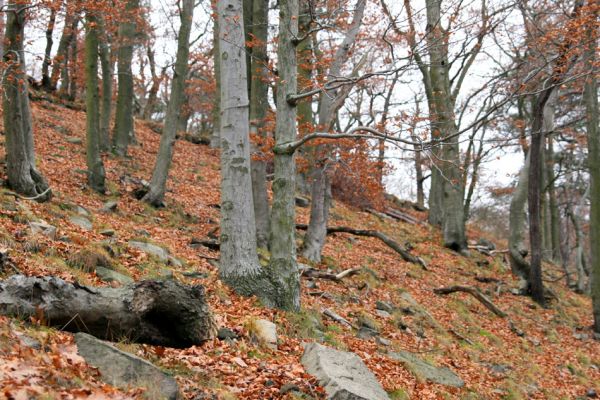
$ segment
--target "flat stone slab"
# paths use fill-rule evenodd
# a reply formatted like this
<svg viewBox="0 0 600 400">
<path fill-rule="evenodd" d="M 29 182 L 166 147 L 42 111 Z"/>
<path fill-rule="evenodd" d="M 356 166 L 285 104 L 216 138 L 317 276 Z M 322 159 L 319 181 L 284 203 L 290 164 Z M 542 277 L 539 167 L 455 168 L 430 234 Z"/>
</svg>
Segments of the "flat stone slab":
<svg viewBox="0 0 600 400">
<path fill-rule="evenodd" d="M 447 367 L 438 367 L 418 357 L 412 353 L 405 351 L 401 351 L 396 353 L 389 353 L 390 358 L 401 361 L 416 377 L 440 384 L 459 388 L 464 386 L 464 382 L 460 377 Z"/>
<path fill-rule="evenodd" d="M 165 263 L 169 261 L 169 252 L 164 248 L 159 246 L 152 243 L 137 241 L 129 241 L 129 245 L 141 251 L 156 257 L 161 261 L 165 262 Z"/>
<path fill-rule="evenodd" d="M 88 219 L 80 215 L 74 215 L 70 217 L 69 216 L 69 221 L 74 224 L 87 231 L 91 231 L 93 228 L 92 222 Z"/>
<path fill-rule="evenodd" d="M 389 396 L 383 389 L 373 373 L 368 369 L 360 357 L 353 353 L 340 351 L 315 343 L 309 343 L 305 348 L 301 361 L 307 372 L 317 377 L 320 383 L 324 387 L 329 400 L 390 400 Z"/>
<path fill-rule="evenodd" d="M 111 385 L 123 388 L 138 387 L 146 387 L 147 391 L 145 395 L 146 398 L 175 400 L 180 399 L 178 385 L 173 377 L 163 372 L 148 361 L 118 349 L 111 344 L 84 333 L 74 334 L 79 354 L 91 365 L 100 371 L 103 381 Z"/>
</svg>

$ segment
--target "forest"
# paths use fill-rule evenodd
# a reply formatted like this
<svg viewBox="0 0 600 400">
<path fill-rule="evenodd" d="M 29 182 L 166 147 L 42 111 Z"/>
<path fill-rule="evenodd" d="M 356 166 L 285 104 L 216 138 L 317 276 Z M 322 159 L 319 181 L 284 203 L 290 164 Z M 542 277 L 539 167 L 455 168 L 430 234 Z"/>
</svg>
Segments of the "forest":
<svg viewBox="0 0 600 400">
<path fill-rule="evenodd" d="M 593 0 L 0 0 L 0 331 L 0 397 L 8 399 L 329 399 L 337 400 L 434 399 L 583 399 L 600 397 L 600 141 L 598 101 L 600 2 Z"/>
</svg>

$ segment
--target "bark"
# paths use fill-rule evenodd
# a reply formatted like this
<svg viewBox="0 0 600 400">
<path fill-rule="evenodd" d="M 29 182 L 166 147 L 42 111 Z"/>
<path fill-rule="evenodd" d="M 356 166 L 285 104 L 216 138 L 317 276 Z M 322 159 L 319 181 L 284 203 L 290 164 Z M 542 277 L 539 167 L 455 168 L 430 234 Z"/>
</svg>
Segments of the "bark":
<svg viewBox="0 0 600 400">
<path fill-rule="evenodd" d="M 55 277 L 28 277 L 21 275 L 14 275 L 0 283 L 0 314 L 22 318 L 37 318 L 41 323 L 71 332 L 85 332 L 106 340 L 119 341 L 125 338 L 138 343 L 181 348 L 199 345 L 215 336 L 216 326 L 206 300 L 205 291 L 202 286 L 185 286 L 173 280 L 159 281 L 142 281 L 119 288 L 101 287 L 88 287 L 67 282 Z"/>
<path fill-rule="evenodd" d="M 577 276 L 576 287 L 578 293 L 585 293 L 586 289 L 586 282 L 588 277 L 586 271 L 586 263 L 584 245 L 584 236 L 579 215 L 577 211 L 574 211 L 569 203 L 567 203 L 567 212 L 573 224 L 573 228 L 575 232 L 575 267 Z M 587 189 L 582 199 L 584 200 L 588 193 Z"/>
<path fill-rule="evenodd" d="M 217 16 L 213 20 L 213 61 L 214 67 L 215 93 L 212 117 L 213 115 L 213 131 L 211 136 L 210 145 L 211 148 L 216 148 L 220 147 L 220 128 L 221 124 L 220 120 L 221 116 L 221 70 L 220 66 L 221 62 L 221 53 L 219 47 L 220 38 L 219 37 L 220 33 L 219 26 L 219 20 Z M 213 2 L 212 6 L 216 13 L 216 7 Z"/>
<path fill-rule="evenodd" d="M 296 311 L 300 310 L 300 278 L 296 259 L 295 216 L 295 181 L 296 171 L 294 154 L 276 154 L 274 161 L 273 200 L 270 241 L 271 257 L 268 267 L 268 273 L 274 288 L 272 296 L 272 300 L 278 308 Z M 276 123 L 275 140 L 276 144 L 292 141 L 296 138 L 296 124 L 297 112 L 296 107 L 287 101 L 289 95 L 297 94 L 297 58 L 294 40 L 298 34 L 298 21 L 299 7 L 298 0 L 280 0 L 278 59 L 279 78 L 277 84 L 276 105 Z"/>
<path fill-rule="evenodd" d="M 221 279 L 241 295 L 258 295 L 262 298 L 268 298 L 268 286 L 264 279 L 263 271 L 259 264 L 256 249 L 256 234 L 250 170 L 249 113 L 245 54 L 242 0 L 221 0 L 217 2 L 219 24 L 219 49 L 221 81 L 221 121 L 220 134 L 221 158 L 221 260 L 219 270 Z"/>
<path fill-rule="evenodd" d="M 101 141 L 100 132 L 99 96 L 98 81 L 98 51 L 99 47 L 98 20 L 93 12 L 87 11 L 86 16 L 87 21 L 85 43 L 85 64 L 86 88 L 86 157 L 88 185 L 94 190 L 100 193 L 105 193 L 105 171 L 100 152 L 100 145 Z"/>
<path fill-rule="evenodd" d="M 136 30 L 136 25 L 134 21 L 135 13 L 139 6 L 137 0 L 128 0 L 125 8 L 125 12 L 128 18 L 119 23 L 118 36 L 119 45 L 117 54 L 118 76 L 118 88 L 115 121 L 113 136 L 113 152 L 119 156 L 126 156 L 128 145 L 135 141 L 133 111 L 134 96 L 133 89 L 133 79 L 132 66 L 134 42 Z"/>
<path fill-rule="evenodd" d="M 527 217 L 525 211 L 525 207 L 527 200 L 529 172 L 530 159 L 528 154 L 519 175 L 518 182 L 511 199 L 509 214 L 509 257 L 512 273 L 525 280 L 529 280 L 529 274 L 530 266 L 528 262 L 525 258 L 527 251 L 525 247 L 523 234 Z"/>
<path fill-rule="evenodd" d="M 178 126 L 179 128 L 180 113 L 186 96 L 185 91 L 186 80 L 188 72 L 189 46 L 195 0 L 183 0 L 180 16 L 181 22 L 178 38 L 178 47 L 170 97 L 156 162 L 150 183 L 148 192 L 143 198 L 144 201 L 158 208 L 163 205 L 166 188 L 166 184 L 173 156 L 173 148 L 176 138 Z"/>
<path fill-rule="evenodd" d="M 268 101 L 268 61 L 267 52 L 268 30 L 268 1 L 257 0 L 253 2 L 252 35 L 255 41 L 252 51 L 250 74 L 251 79 L 250 100 L 250 134 L 266 138 L 267 134 L 264 128 L 265 120 L 269 106 Z M 262 248 L 268 248 L 268 243 L 270 228 L 270 211 L 267 190 L 267 165 L 263 155 L 259 150 L 255 148 L 255 157 L 251 160 L 253 198 L 256 223 L 256 231 L 257 245 Z"/>
<path fill-rule="evenodd" d="M 46 36 L 46 46 L 44 54 L 44 59 L 42 65 L 42 86 L 45 90 L 49 90 L 51 85 L 49 72 L 49 68 L 51 61 L 51 52 L 53 45 L 53 33 L 55 25 L 56 19 L 56 9 L 53 7 L 51 8 L 49 20 L 45 34 Z"/>
<path fill-rule="evenodd" d="M 560 262 L 561 258 L 561 223 L 555 187 L 555 183 L 556 177 L 554 171 L 554 159 L 553 138 L 549 136 L 548 140 L 547 163 L 548 181 L 547 185 L 550 228 L 550 237 L 551 259 L 555 262 Z"/>
<path fill-rule="evenodd" d="M 110 149 L 110 124 L 112 108 L 113 80 L 114 71 L 110 48 L 110 38 L 107 29 L 105 21 L 101 16 L 98 21 L 98 27 L 100 36 L 99 49 L 99 53 L 102 76 L 102 95 L 100 109 L 100 148 L 104 153 Z"/>
<path fill-rule="evenodd" d="M 591 185 L 591 193 L 590 197 L 591 203 L 590 219 L 591 267 L 591 292 L 593 304 L 594 326 L 594 331 L 600 335 L 600 215 L 600 135 L 598 111 L 599 107 L 597 94 L 598 90 L 594 66 L 597 47 L 598 32 L 597 25 L 598 11 L 597 6 L 592 16 L 589 20 L 586 29 L 586 42 L 585 57 L 586 67 L 591 73 L 587 76 L 584 88 L 584 99 L 586 107 L 586 123 L 588 147 L 588 162 Z M 589 0 L 588 5 L 593 9 L 595 1 Z"/>
<path fill-rule="evenodd" d="M 325 243 L 331 198 L 331 182 L 328 175 L 329 163 L 327 159 L 331 150 L 331 145 L 321 145 L 315 151 L 317 159 L 322 156 L 324 160 L 313 160 L 314 167 L 312 172 L 311 203 L 310 223 L 304 239 L 302 255 L 313 262 L 320 262 L 322 249 Z M 341 76 L 343 66 L 347 61 L 361 26 L 366 4 L 366 0 L 358 0 L 355 7 L 353 17 L 347 32 L 341 44 L 337 49 L 328 72 L 329 77 L 337 77 Z M 329 92 L 324 91 L 319 98 L 319 125 L 324 132 L 330 131 L 333 127 L 338 110 L 343 104 L 349 92 L 345 89 L 338 92 L 333 91 Z"/>
<path fill-rule="evenodd" d="M 4 41 L 5 35 L 4 37 L 5 27 L 5 13 L 3 12 L 1 13 L 0 14 L 0 57 L 4 57 Z M 5 4 L 4 0 L 0 0 L 0 8 L 3 8 Z"/>
<path fill-rule="evenodd" d="M 158 97 L 158 93 L 163 77 L 165 73 L 165 69 L 163 69 L 159 77 L 156 72 L 155 52 L 148 43 L 147 54 L 151 74 L 152 84 L 149 91 L 147 101 L 142 113 L 142 118 L 146 120 L 150 120 L 155 110 Z"/>
<path fill-rule="evenodd" d="M 28 83 L 26 71 L 24 43 L 27 3 L 12 1 L 7 3 L 7 18 L 5 36 L 5 52 L 3 58 L 6 65 L 2 82 L 3 90 L 2 100 L 5 135 L 6 161 L 6 170 L 9 186 L 16 192 L 26 196 L 34 197 L 37 201 L 42 202 L 50 199 L 52 194 L 45 179 L 36 167 L 32 121 L 28 95 Z"/>
</svg>

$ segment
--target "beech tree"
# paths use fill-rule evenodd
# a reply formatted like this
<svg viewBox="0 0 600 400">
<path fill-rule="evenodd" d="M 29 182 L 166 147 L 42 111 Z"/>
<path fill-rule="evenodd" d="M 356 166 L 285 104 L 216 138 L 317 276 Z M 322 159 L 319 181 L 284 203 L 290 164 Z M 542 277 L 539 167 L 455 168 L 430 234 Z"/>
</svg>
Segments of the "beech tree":
<svg viewBox="0 0 600 400">
<path fill-rule="evenodd" d="M 148 192 L 143 198 L 143 200 L 156 207 L 163 205 L 166 188 L 166 183 L 173 155 L 173 149 L 179 124 L 181 108 L 184 103 L 185 95 L 185 85 L 188 74 L 189 44 L 193 18 L 194 0 L 182 0 L 182 6 L 180 12 L 180 27 L 178 37 L 178 43 L 176 59 L 170 97 L 168 104 L 159 150 L 153 172 Z"/>
<path fill-rule="evenodd" d="M 13 0 L 7 2 L 3 10 L 7 15 L 3 59 L 6 65 L 2 82 L 3 96 L 2 94 L 4 126 L 6 138 L 6 168 L 9 186 L 18 193 L 29 197 L 40 202 L 51 199 L 52 193 L 46 180 L 36 167 L 32 120 L 28 94 L 28 80 L 26 74 L 26 65 L 24 45 L 27 14 L 30 4 L 26 2 Z"/>
</svg>

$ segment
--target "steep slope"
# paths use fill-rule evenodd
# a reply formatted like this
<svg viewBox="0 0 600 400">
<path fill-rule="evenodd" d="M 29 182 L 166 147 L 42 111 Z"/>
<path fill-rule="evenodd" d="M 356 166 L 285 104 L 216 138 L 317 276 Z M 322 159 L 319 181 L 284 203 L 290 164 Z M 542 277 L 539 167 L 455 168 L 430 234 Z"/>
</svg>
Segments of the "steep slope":
<svg viewBox="0 0 600 400">
<path fill-rule="evenodd" d="M 56 195 L 50 203 L 40 204 L 20 200 L 4 192 L 0 199 L 0 247 L 6 247 L 16 269 L 31 275 L 56 275 L 86 284 L 105 285 L 93 271 L 100 256 L 118 272 L 138 279 L 173 275 L 178 280 L 204 284 L 219 325 L 233 330 L 240 338 L 235 341 L 217 340 L 184 350 L 169 349 L 121 343 L 123 347 L 175 373 L 187 399 L 200 398 L 201 392 L 223 398 L 299 398 L 298 391 L 286 391 L 295 386 L 308 397 L 323 398 L 323 391 L 301 366 L 302 342 L 317 339 L 330 346 L 353 351 L 362 358 L 393 398 L 435 399 L 440 398 L 525 398 L 554 399 L 584 397 L 592 390 L 600 391 L 600 343 L 591 339 L 591 307 L 589 299 L 566 290 L 555 267 L 547 266 L 548 283 L 557 298 L 549 309 L 541 309 L 525 297 L 510 293 L 517 286 L 501 253 L 488 257 L 475 252 L 469 259 L 441 248 L 439 232 L 425 224 L 409 224 L 364 213 L 335 202 L 331 225 L 379 230 L 400 243 L 410 242 L 414 253 L 427 261 L 427 269 L 406 262 L 379 240 L 343 234 L 329 235 L 320 269 L 338 272 L 357 267 L 361 272 L 340 282 L 303 278 L 302 314 L 293 315 L 262 308 L 255 299 L 239 298 L 218 281 L 216 268 L 211 264 L 219 254 L 204 247 L 190 246 L 192 238 L 206 238 L 218 229 L 219 177 L 218 152 L 204 146 L 177 141 L 165 209 L 154 210 L 133 198 L 138 180 L 149 179 L 160 137 L 144 122 L 136 121 L 137 146 L 131 147 L 129 159 L 105 157 L 109 194 L 103 197 L 85 188 L 85 114 L 44 100 L 33 104 L 38 160 Z M 0 385 L 9 399 L 29 391 L 55 397 L 137 398 L 142 391 L 121 392 L 101 383 L 93 370 L 82 367 L 82 360 L 76 356 L 71 335 L 44 328 L 42 319 L 29 326 L 24 321 L 0 319 Z M 453 369 L 466 384 L 460 389 L 427 382 L 388 353 L 407 350 L 430 362 Z M 453 285 L 478 286 L 509 317 L 499 318 L 468 294 L 435 295 L 432 289 Z M 256 318 L 270 319 L 279 326 L 279 346 L 276 351 L 253 343 L 250 338 Z M 177 260 L 167 264 L 127 244 L 131 239 L 152 242 L 167 248 Z M 56 238 L 31 234 L 27 223 L 41 219 L 58 228 Z M 357 330 L 323 316 L 324 309 L 331 310 L 363 330 Z M 35 337 L 41 344 L 40 350 L 28 348 L 19 332 Z M 119 202 L 115 212 L 102 212 L 102 208 L 110 199 Z M 308 209 L 298 207 L 298 223 L 308 223 Z M 76 215 L 92 222 L 91 231 L 81 227 Z M 403 210 L 424 221 L 424 214 Z M 369 325 L 380 333 L 374 336 L 364 327 Z M 470 231 L 470 238 L 477 238 L 477 231 Z M 4 276 L 14 271 L 5 267 Z"/>
</svg>

